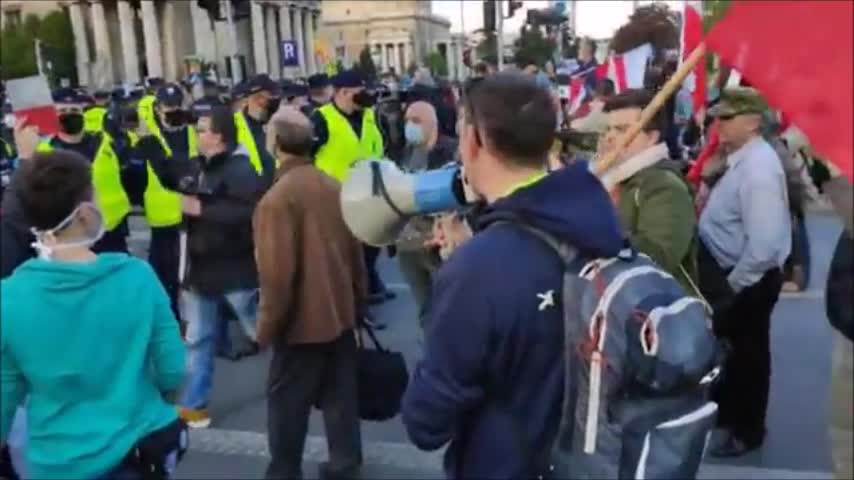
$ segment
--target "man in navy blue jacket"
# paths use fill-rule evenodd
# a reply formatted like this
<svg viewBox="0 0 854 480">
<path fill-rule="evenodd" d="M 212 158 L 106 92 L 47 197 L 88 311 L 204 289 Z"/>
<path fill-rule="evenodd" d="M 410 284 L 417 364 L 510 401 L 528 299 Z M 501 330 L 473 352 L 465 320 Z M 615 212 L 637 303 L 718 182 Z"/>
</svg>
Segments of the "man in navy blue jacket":
<svg viewBox="0 0 854 480">
<path fill-rule="evenodd" d="M 460 153 L 471 188 L 489 204 L 477 222 L 475 235 L 455 251 L 439 272 L 433 288 L 424 360 L 417 368 L 403 400 L 402 416 L 411 440 L 420 448 L 433 451 L 450 442 L 445 461 L 446 472 L 450 478 L 531 478 L 538 473 L 535 456 L 551 444 L 559 423 L 564 381 L 562 302 L 575 300 L 561 298 L 563 265 L 558 256 L 536 237 L 514 225 L 501 222 L 515 218 L 549 232 L 581 251 L 583 256 L 616 256 L 622 245 L 622 235 L 612 203 L 601 184 L 582 162 L 546 176 L 546 161 L 555 130 L 556 115 L 551 97 L 531 77 L 502 73 L 474 83 L 466 92 L 460 128 Z"/>
</svg>

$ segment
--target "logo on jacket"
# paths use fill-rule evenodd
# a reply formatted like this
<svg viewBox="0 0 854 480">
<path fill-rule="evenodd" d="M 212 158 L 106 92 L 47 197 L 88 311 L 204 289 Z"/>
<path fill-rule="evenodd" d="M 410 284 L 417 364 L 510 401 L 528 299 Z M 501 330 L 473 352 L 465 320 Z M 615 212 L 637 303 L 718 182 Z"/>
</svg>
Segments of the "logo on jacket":
<svg viewBox="0 0 854 480">
<path fill-rule="evenodd" d="M 538 293 L 537 297 L 540 301 L 538 309 L 539 311 L 543 311 L 547 308 L 555 306 L 554 294 L 554 290 L 550 290 L 544 293 Z"/>
</svg>

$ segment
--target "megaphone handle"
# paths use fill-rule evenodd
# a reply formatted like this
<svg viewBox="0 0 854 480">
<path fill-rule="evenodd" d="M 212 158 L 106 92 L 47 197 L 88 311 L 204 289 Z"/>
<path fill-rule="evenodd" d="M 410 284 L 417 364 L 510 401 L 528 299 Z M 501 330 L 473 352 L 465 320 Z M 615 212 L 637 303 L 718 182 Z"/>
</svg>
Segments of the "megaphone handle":
<svg viewBox="0 0 854 480">
<path fill-rule="evenodd" d="M 372 192 L 373 196 L 381 195 L 391 209 L 400 217 L 407 217 L 407 215 L 403 214 L 390 197 L 385 186 L 380 169 L 380 163 L 373 161 L 371 162 L 372 180 Z"/>
</svg>

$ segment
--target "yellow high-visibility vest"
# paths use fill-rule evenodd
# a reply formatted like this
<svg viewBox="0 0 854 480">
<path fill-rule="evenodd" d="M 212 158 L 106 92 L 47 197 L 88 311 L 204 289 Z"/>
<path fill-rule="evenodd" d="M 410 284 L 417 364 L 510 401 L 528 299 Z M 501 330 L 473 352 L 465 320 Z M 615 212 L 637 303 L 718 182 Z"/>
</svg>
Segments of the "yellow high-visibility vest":
<svg viewBox="0 0 854 480">
<path fill-rule="evenodd" d="M 138 102 L 137 107 L 138 116 L 140 121 L 148 121 L 154 119 L 154 105 L 157 98 L 153 95 L 146 95 L 141 98 Z"/>
<path fill-rule="evenodd" d="M 147 185 L 143 197 L 144 210 L 147 221 L 151 227 L 165 227 L 177 225 L 182 221 L 181 198 L 180 194 L 165 188 L 152 168 L 148 160 L 146 164 L 147 176 Z M 149 130 L 162 145 L 167 156 L 171 158 L 173 153 L 153 117 L 147 123 Z M 189 157 L 194 159 L 198 154 L 196 133 L 194 127 L 188 126 L 187 130 L 189 151 Z"/>
<path fill-rule="evenodd" d="M 91 132 L 103 132 L 104 128 L 104 121 L 108 111 L 105 107 L 95 106 L 85 111 L 84 116 L 84 130 Z"/>
<path fill-rule="evenodd" d="M 107 231 L 113 231 L 130 212 L 131 208 L 130 200 L 121 183 L 119 160 L 112 147 L 112 143 L 107 136 L 102 135 L 100 144 L 92 164 L 92 177 L 97 205 L 102 213 Z M 50 152 L 55 149 L 48 138 L 40 142 L 37 147 L 37 152 Z"/>
<path fill-rule="evenodd" d="M 243 112 L 239 111 L 234 114 L 234 118 L 237 135 L 237 142 L 245 148 L 249 155 L 250 163 L 260 176 L 263 172 L 263 167 L 258 148 Z M 266 148 L 266 145 L 262 145 L 261 148 Z"/>
<path fill-rule="evenodd" d="M 377 159 L 381 158 L 384 152 L 382 135 L 376 123 L 373 111 L 369 109 L 364 110 L 361 133 L 361 139 L 357 137 L 349 122 L 337 109 L 333 104 L 328 104 L 317 109 L 326 121 L 328 132 L 328 141 L 320 148 L 315 157 L 315 166 L 340 182 L 345 180 L 349 173 L 350 168 L 358 161 L 372 158 Z"/>
</svg>

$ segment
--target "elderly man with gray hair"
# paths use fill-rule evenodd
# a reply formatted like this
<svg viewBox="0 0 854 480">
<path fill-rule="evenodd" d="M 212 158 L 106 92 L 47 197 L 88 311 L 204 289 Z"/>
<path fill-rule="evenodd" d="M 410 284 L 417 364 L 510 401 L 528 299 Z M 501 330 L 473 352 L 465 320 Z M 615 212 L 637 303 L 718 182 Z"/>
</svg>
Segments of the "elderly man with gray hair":
<svg viewBox="0 0 854 480">
<path fill-rule="evenodd" d="M 367 300 L 367 275 L 361 247 L 344 222 L 339 204 L 340 187 L 337 181 L 314 166 L 311 159 L 313 132 L 311 121 L 295 108 L 283 106 L 268 123 L 267 148 L 280 164 L 274 184 L 261 200 L 254 214 L 253 227 L 260 286 L 257 335 L 260 346 L 271 345 L 273 351 L 268 379 L 268 424 L 270 460 L 266 478 L 302 478 L 301 463 L 311 407 L 316 404 L 323 412 L 331 460 L 320 467 L 320 478 L 354 478 L 362 462 L 356 379 L 357 350 L 354 332 L 358 306 Z"/>
</svg>

